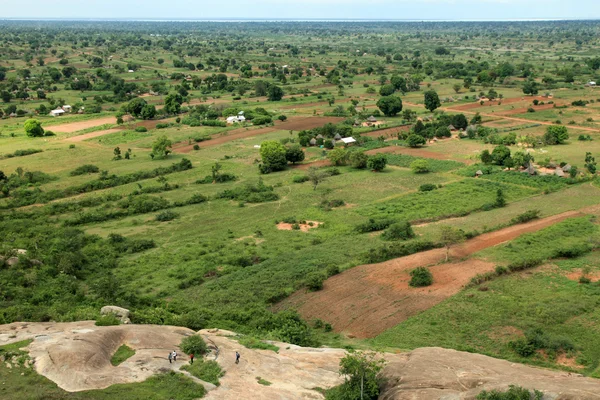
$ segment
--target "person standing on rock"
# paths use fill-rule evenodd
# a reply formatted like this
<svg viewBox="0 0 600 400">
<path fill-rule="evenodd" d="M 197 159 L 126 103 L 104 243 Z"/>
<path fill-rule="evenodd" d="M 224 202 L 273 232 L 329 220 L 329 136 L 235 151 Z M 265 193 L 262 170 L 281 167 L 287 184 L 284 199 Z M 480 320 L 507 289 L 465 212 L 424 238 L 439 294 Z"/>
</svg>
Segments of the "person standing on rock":
<svg viewBox="0 0 600 400">
<path fill-rule="evenodd" d="M 190 359 L 190 364 L 193 364 L 194 360 L 194 354 L 191 354 L 189 355 Z"/>
<path fill-rule="evenodd" d="M 177 354 L 175 350 L 174 350 L 172 354 L 173 356 L 173 361 L 175 361 L 176 363 Z"/>
<path fill-rule="evenodd" d="M 239 352 L 236 351 L 235 356 L 236 360 L 235 358 L 235 363 L 238 364 L 239 364 L 240 357 L 241 357 L 239 353 Z"/>
<path fill-rule="evenodd" d="M 169 363 L 172 363 L 172 359 L 173 353 L 171 352 L 169 352 L 168 357 Z"/>
</svg>

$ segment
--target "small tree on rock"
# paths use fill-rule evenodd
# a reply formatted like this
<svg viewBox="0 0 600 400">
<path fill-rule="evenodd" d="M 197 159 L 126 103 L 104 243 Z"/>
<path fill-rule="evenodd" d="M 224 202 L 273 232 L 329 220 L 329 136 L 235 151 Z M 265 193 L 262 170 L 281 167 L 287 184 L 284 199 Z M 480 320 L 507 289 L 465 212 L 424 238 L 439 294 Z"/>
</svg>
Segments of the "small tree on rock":
<svg viewBox="0 0 600 400">
<path fill-rule="evenodd" d="M 184 353 L 189 354 L 193 354 L 196 356 L 201 356 L 207 353 L 208 351 L 207 345 L 200 335 L 191 335 L 183 338 L 180 344 L 180 348 Z"/>
</svg>

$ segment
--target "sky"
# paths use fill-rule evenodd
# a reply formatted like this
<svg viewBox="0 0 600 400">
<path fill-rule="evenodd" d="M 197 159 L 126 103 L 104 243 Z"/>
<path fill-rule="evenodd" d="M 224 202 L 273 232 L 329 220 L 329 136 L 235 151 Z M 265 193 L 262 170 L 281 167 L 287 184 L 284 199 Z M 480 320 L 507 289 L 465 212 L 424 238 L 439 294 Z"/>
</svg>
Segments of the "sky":
<svg viewBox="0 0 600 400">
<path fill-rule="evenodd" d="M 26 0 L 22 3 L 11 0 L 0 0 L 0 18 L 14 18 L 41 19 L 50 18 L 69 19 L 82 18 L 105 19 L 247 19 L 370 19 L 427 20 L 503 20 L 526 19 L 600 19 L 600 0 L 251 0 L 230 0 L 223 3 L 211 0 L 73 0 L 62 2 L 43 0 Z"/>
</svg>

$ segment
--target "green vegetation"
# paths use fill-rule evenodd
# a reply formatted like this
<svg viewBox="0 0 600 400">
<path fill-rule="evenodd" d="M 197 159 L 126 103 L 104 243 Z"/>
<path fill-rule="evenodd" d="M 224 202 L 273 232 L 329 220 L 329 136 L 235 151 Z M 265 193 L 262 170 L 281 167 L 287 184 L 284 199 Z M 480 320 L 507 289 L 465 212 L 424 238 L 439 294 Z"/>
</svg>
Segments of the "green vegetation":
<svg viewBox="0 0 600 400">
<path fill-rule="evenodd" d="M 418 267 L 410 272 L 411 279 L 409 285 L 413 287 L 422 287 L 429 286 L 433 284 L 433 277 L 431 273 L 428 268 L 422 267 Z"/>
<path fill-rule="evenodd" d="M 253 349 L 271 350 L 275 352 L 279 352 L 279 347 L 274 345 L 255 338 L 251 336 L 242 336 L 237 339 L 239 343 L 246 347 L 246 348 Z"/>
<path fill-rule="evenodd" d="M 385 361 L 379 358 L 376 353 L 360 352 L 351 352 L 341 359 L 340 364 L 340 375 L 345 376 L 345 382 L 341 385 L 326 391 L 325 399 L 330 400 L 359 399 L 374 400 L 379 397 L 379 392 L 380 380 L 379 373 L 383 369 Z"/>
<path fill-rule="evenodd" d="M 543 396 L 543 393 L 537 390 L 530 391 L 530 390 L 517 386 L 510 385 L 509 389 L 505 391 L 494 390 L 490 391 L 483 391 L 477 396 L 476 400 L 542 400 Z"/>
<path fill-rule="evenodd" d="M 189 372 L 192 375 L 206 382 L 208 382 L 218 386 L 220 385 L 219 378 L 221 378 L 225 373 L 217 362 L 212 360 L 205 360 L 199 357 L 193 364 L 187 365 L 182 366 L 182 369 Z"/>
<path fill-rule="evenodd" d="M 262 378 L 257 376 L 256 379 L 258 384 L 266 386 L 270 386 L 272 383 Z"/>
<path fill-rule="evenodd" d="M 193 354 L 198 357 L 200 357 L 208 352 L 207 346 L 201 336 L 197 335 L 192 335 L 184 338 L 180 345 L 181 350 L 187 354 Z"/>
<path fill-rule="evenodd" d="M 117 366 L 122 363 L 126 360 L 134 355 L 135 355 L 135 351 L 126 345 L 122 344 L 113 355 L 111 358 L 111 363 L 113 366 Z"/>
</svg>

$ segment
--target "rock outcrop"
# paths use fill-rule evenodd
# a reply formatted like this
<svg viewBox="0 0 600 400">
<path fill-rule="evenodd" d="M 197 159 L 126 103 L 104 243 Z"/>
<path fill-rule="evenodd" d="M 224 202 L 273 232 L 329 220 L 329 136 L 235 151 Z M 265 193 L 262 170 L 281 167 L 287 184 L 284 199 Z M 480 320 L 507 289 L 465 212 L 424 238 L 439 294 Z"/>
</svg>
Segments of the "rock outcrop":
<svg viewBox="0 0 600 400">
<path fill-rule="evenodd" d="M 178 348 L 181 339 L 195 332 L 179 327 L 143 325 L 95 326 L 93 320 L 73 323 L 17 323 L 0 326 L 0 345 L 33 339 L 28 349 L 37 372 L 56 382 L 58 386 L 68 391 L 100 389 L 119 383 L 140 382 L 155 374 L 178 369 L 189 360 Z M 565 372 L 542 369 L 509 362 L 481 355 L 440 348 L 422 348 L 399 354 L 384 353 L 387 363 L 383 373 L 387 381 L 380 398 L 384 400 L 474 400 L 482 390 L 506 390 L 511 384 L 544 392 L 544 400 L 600 400 L 600 381 Z M 236 399 L 323 399 L 322 394 L 314 388 L 329 388 L 343 382 L 338 373 L 339 360 L 346 354 L 342 349 L 320 348 L 304 348 L 290 344 L 274 342 L 280 351 L 248 349 L 238 343 L 234 333 L 221 330 L 204 330 L 199 332 L 214 350 L 206 358 L 216 359 L 225 373 L 218 387 L 203 383 L 210 390 L 205 398 L 223 400 Z M 136 350 L 136 354 L 115 368 L 110 362 L 112 355 L 123 343 Z M 176 363 L 168 363 L 167 354 L 176 349 L 180 355 Z M 240 364 L 235 363 L 235 351 L 241 354 Z"/>
<path fill-rule="evenodd" d="M 131 322 L 129 316 L 130 318 L 130 311 L 127 309 L 121 307 L 115 306 L 105 306 L 101 308 L 101 314 L 104 315 L 112 314 L 119 318 L 122 323 L 126 324 L 130 324 Z"/>
</svg>

